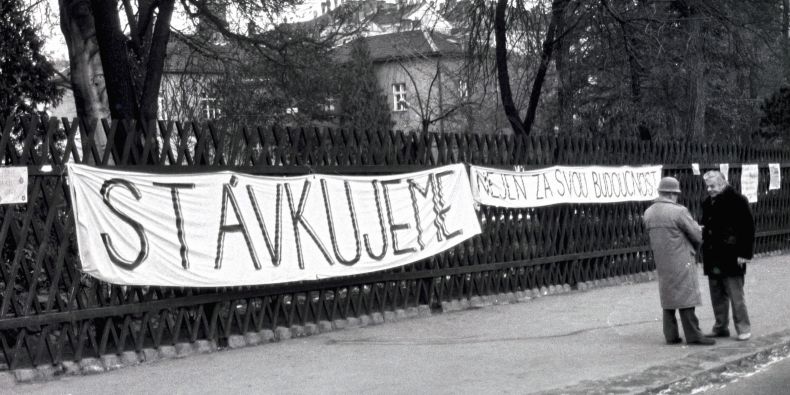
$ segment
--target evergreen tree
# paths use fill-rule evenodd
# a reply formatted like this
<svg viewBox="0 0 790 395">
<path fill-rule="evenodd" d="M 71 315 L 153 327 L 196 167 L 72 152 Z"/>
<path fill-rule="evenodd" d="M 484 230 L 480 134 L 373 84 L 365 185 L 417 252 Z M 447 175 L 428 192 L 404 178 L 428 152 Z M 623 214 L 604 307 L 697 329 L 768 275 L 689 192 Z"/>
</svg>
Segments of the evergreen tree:
<svg viewBox="0 0 790 395">
<path fill-rule="evenodd" d="M 43 43 L 34 28 L 29 15 L 25 10 L 21 0 L 0 0 L 0 48 L 0 117 L 5 118 L 13 114 L 33 113 L 36 103 L 56 102 L 61 98 L 62 92 L 53 81 L 54 69 L 41 52 Z"/>
<path fill-rule="evenodd" d="M 351 45 L 350 58 L 342 67 L 339 90 L 340 123 L 343 128 L 361 130 L 390 130 L 393 124 L 386 96 L 382 93 L 377 81 L 367 44 L 364 39 L 357 39 Z"/>
<path fill-rule="evenodd" d="M 761 108 L 763 115 L 760 124 L 762 137 L 770 140 L 779 139 L 787 141 L 787 135 L 790 134 L 790 87 L 782 87 L 776 92 L 762 103 Z"/>
</svg>

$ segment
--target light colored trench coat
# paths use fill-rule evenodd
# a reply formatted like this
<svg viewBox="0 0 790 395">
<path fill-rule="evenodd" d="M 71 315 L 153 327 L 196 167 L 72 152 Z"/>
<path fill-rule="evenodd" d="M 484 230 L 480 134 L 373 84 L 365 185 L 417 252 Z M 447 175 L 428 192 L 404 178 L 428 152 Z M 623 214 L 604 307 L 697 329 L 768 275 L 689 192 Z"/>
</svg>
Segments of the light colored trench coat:
<svg viewBox="0 0 790 395">
<path fill-rule="evenodd" d="M 644 213 L 643 221 L 648 232 L 658 274 L 660 300 L 663 309 L 679 309 L 697 306 L 701 304 L 701 298 L 695 261 L 696 250 L 702 243 L 701 228 L 691 216 L 687 208 L 668 199 L 660 197 Z"/>
</svg>

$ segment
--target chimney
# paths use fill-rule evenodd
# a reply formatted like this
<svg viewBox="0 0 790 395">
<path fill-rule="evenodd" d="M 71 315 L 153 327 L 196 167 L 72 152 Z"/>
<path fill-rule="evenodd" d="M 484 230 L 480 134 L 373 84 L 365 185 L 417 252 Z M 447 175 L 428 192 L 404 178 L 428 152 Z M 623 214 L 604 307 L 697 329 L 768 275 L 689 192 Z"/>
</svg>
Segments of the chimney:
<svg viewBox="0 0 790 395">
<path fill-rule="evenodd" d="M 213 19 L 217 19 L 221 20 L 223 25 L 227 25 L 227 6 L 221 2 L 210 0 L 205 2 L 205 8 L 207 8 L 211 14 Z M 198 36 L 207 38 L 208 39 L 216 32 L 215 23 L 205 16 L 203 15 L 198 15 L 198 20 L 196 28 Z"/>
</svg>

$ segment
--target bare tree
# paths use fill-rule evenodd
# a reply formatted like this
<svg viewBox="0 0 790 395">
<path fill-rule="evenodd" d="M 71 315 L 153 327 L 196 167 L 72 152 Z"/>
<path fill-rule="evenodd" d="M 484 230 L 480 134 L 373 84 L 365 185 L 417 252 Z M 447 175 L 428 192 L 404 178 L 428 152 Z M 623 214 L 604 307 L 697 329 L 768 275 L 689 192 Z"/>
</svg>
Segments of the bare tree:
<svg viewBox="0 0 790 395">
<path fill-rule="evenodd" d="M 420 121 L 421 131 L 427 133 L 431 125 L 439 123 L 439 132 L 445 132 L 444 121 L 472 104 L 468 99 L 468 94 L 462 93 L 465 89 L 468 93 L 468 86 L 454 86 L 456 81 L 464 81 L 459 78 L 457 70 L 453 70 L 443 63 L 443 59 L 439 57 L 434 62 L 430 62 L 430 66 L 427 70 L 406 66 L 402 60 L 398 63 L 401 69 L 407 76 L 413 88 L 415 100 L 404 102 L 408 109 L 417 115 Z M 423 89 L 420 82 L 429 78 L 428 86 Z"/>
<path fill-rule="evenodd" d="M 171 36 L 171 19 L 176 5 L 174 0 L 67 0 L 60 0 L 61 16 L 61 28 L 69 44 L 74 88 L 78 111 L 81 116 L 104 118 L 109 114 L 112 118 L 151 120 L 156 119 L 158 112 L 158 101 L 168 44 Z M 316 23 L 307 27 L 316 33 L 311 35 L 291 35 L 292 25 L 277 26 L 271 34 L 247 35 L 247 25 L 242 29 L 229 23 L 224 16 L 225 10 L 232 9 L 239 20 L 252 22 L 251 28 L 258 27 L 251 21 L 269 18 L 273 22 L 275 16 L 294 3 L 289 0 L 242 1 L 220 0 L 180 0 L 181 7 L 187 16 L 206 25 L 209 29 L 240 45 L 246 45 L 256 50 L 260 56 L 273 62 L 285 62 L 279 55 L 296 43 L 325 47 L 341 36 L 354 33 L 338 22 L 355 15 L 350 8 L 335 13 L 327 22 Z M 123 146 L 127 131 L 120 130 L 116 135 L 116 145 Z"/>
<path fill-rule="evenodd" d="M 69 73 L 77 114 L 82 122 L 91 123 L 103 118 L 110 118 L 109 104 L 106 90 L 93 17 L 89 0 L 59 0 L 61 29 L 68 47 L 70 64 Z M 94 140 L 99 151 L 103 153 L 107 142 L 107 138 L 102 128 L 95 128 Z"/>
<path fill-rule="evenodd" d="M 468 46 L 472 59 L 485 66 L 493 59 L 497 84 L 503 110 L 514 132 L 520 134 L 530 134 L 537 118 L 537 111 L 555 50 L 560 46 L 559 41 L 568 31 L 565 20 L 571 0 L 553 0 L 547 13 L 543 2 L 529 3 L 522 0 L 498 0 L 492 5 L 484 1 L 475 1 L 472 5 L 470 11 L 471 16 L 468 28 Z M 520 70 L 515 79 L 513 70 Z M 544 16 L 548 16 L 548 21 L 544 21 Z"/>
<path fill-rule="evenodd" d="M 783 52 L 785 63 L 786 79 L 790 82 L 790 0 L 782 0 L 782 18 L 781 31 L 780 36 L 782 37 L 783 47 Z"/>
</svg>

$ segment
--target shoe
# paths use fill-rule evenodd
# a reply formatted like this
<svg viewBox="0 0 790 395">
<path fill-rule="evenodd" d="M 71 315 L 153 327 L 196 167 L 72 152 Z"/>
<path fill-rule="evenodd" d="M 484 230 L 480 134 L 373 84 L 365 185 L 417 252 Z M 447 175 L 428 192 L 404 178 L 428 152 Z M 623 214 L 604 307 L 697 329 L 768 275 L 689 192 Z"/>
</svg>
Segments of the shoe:
<svg viewBox="0 0 790 395">
<path fill-rule="evenodd" d="M 666 343 L 670 345 L 678 344 L 683 342 L 683 339 L 679 337 L 678 338 L 671 340 L 667 340 Z"/>
<path fill-rule="evenodd" d="M 715 345 L 716 341 L 710 338 L 703 337 L 695 341 L 687 342 L 687 344 L 692 345 Z"/>
<path fill-rule="evenodd" d="M 751 333 L 742 333 L 737 336 L 737 340 L 742 341 L 749 340 L 751 337 Z"/>
<path fill-rule="evenodd" d="M 711 333 L 705 334 L 705 337 L 710 338 L 719 338 L 717 337 L 725 338 L 730 336 L 730 332 L 727 330 L 723 331 L 715 331 Z"/>
</svg>

